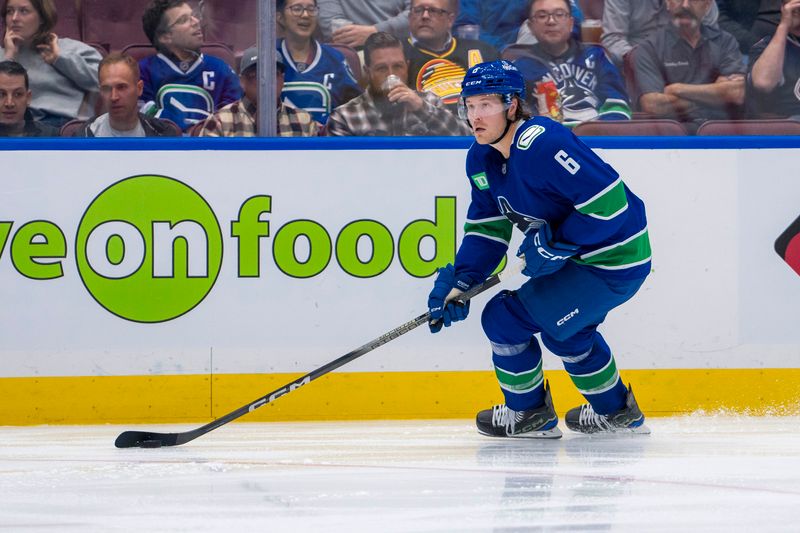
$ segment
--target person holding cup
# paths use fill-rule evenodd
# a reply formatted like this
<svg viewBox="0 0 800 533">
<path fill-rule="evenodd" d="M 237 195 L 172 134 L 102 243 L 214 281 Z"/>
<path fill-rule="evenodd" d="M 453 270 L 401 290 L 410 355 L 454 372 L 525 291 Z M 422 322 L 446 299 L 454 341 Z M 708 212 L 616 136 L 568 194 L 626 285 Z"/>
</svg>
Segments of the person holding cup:
<svg viewBox="0 0 800 533">
<path fill-rule="evenodd" d="M 364 46 L 365 69 L 368 82 L 367 90 L 360 96 L 333 110 L 327 122 L 327 134 L 333 136 L 434 136 L 469 135 L 470 131 L 466 124 L 445 108 L 440 98 L 431 92 L 419 92 L 408 86 L 408 62 L 404 53 L 403 42 L 387 32 L 378 32 L 368 36 Z"/>
<path fill-rule="evenodd" d="M 408 13 L 410 0 L 319 0 L 320 25 L 324 40 L 328 42 L 345 45 L 360 49 L 369 35 L 379 31 L 387 32 L 401 39 L 408 35 Z"/>
</svg>

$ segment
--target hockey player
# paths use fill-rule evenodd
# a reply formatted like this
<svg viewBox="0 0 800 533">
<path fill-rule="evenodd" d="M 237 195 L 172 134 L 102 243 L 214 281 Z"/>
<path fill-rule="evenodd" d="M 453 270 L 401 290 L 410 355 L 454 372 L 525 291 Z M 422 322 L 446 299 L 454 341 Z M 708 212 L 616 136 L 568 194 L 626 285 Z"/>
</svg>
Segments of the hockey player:
<svg viewBox="0 0 800 533">
<path fill-rule="evenodd" d="M 141 110 L 145 114 L 174 121 L 185 131 L 193 125 L 203 121 L 218 109 L 241 98 L 242 91 L 238 78 L 230 66 L 219 58 L 201 53 L 203 34 L 199 20 L 186 0 L 152 0 L 142 16 L 143 30 L 159 53 L 140 60 L 140 67 L 143 90 L 140 102 Z"/>
<path fill-rule="evenodd" d="M 534 334 L 539 333 L 544 346 L 561 359 L 573 382 L 589 403 L 566 412 L 566 427 L 582 433 L 621 432 L 649 433 L 631 390 L 622 383 L 611 350 L 597 329 L 608 312 L 635 295 L 650 270 L 650 249 L 644 205 L 624 184 L 616 172 L 563 126 L 543 116 L 529 119 L 522 107 L 526 91 L 521 73 L 511 63 L 502 60 L 479 64 L 468 71 L 462 83 L 461 110 L 476 138 L 467 155 L 466 169 L 471 182 L 472 200 L 468 210 L 464 237 L 453 264 L 440 269 L 427 303 L 431 314 L 430 330 L 435 333 L 468 315 L 469 305 L 457 301 L 457 295 L 493 272 L 505 255 L 514 225 L 526 235 L 517 253 L 525 259 L 524 274 L 530 277 L 517 291 L 501 291 L 486 304 L 481 323 L 492 348 L 494 368 L 506 403 L 477 413 L 476 421 L 480 433 L 493 436 L 556 438 L 561 436 L 548 385 L 542 372 L 542 353 Z"/>
</svg>

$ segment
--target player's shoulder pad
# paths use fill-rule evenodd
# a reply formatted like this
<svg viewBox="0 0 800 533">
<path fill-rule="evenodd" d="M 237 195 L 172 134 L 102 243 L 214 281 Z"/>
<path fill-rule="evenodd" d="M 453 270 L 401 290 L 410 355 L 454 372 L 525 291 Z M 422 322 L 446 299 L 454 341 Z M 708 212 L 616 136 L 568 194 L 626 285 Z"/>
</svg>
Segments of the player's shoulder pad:
<svg viewBox="0 0 800 533">
<path fill-rule="evenodd" d="M 553 138 L 559 136 L 559 128 L 564 128 L 560 124 L 546 117 L 537 116 L 525 121 L 517 130 L 513 145 L 517 150 L 524 151 L 534 151 L 543 144 L 553 142 Z"/>
</svg>

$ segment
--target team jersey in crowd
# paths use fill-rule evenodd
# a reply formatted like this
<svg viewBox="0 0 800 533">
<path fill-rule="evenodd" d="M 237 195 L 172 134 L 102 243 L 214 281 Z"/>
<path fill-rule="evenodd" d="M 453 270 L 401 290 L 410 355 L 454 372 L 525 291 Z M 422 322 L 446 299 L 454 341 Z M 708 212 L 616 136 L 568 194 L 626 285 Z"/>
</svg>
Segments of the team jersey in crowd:
<svg viewBox="0 0 800 533">
<path fill-rule="evenodd" d="M 448 108 L 455 111 L 460 97 L 461 89 L 461 82 L 466 74 L 466 70 L 479 63 L 495 60 L 499 58 L 497 51 L 490 45 L 481 41 L 452 38 L 443 51 L 437 53 L 421 46 L 411 37 L 404 44 L 406 57 L 409 62 L 409 84 L 419 92 L 432 92 L 439 97 Z"/>
<path fill-rule="evenodd" d="M 281 96 L 282 100 L 290 106 L 303 109 L 312 115 L 317 122 L 325 124 L 332 109 L 349 101 L 363 92 L 342 53 L 333 47 L 315 42 L 316 52 L 307 63 L 299 63 L 294 60 L 288 50 L 284 40 L 278 40 L 278 49 L 282 52 L 285 62 L 285 81 Z"/>
<path fill-rule="evenodd" d="M 179 65 L 162 53 L 141 59 L 139 66 L 144 87 L 140 102 L 141 111 L 148 115 L 172 120 L 185 131 L 193 125 L 206 119 L 218 109 L 241 98 L 242 92 L 238 77 L 227 63 L 216 57 L 202 54 L 192 63 L 183 62 Z"/>
<path fill-rule="evenodd" d="M 747 95 L 746 102 L 749 112 L 755 114 L 768 113 L 793 117 L 800 117 L 800 38 L 789 34 L 786 41 L 781 81 L 770 93 L 763 93 L 754 88 L 752 81 L 752 69 L 755 62 L 759 59 L 771 40 L 773 36 L 766 37 L 757 43 L 751 48 L 749 56 L 749 70 L 747 80 Z"/>
<path fill-rule="evenodd" d="M 465 235 L 456 257 L 456 272 L 477 279 L 485 279 L 498 266 L 508 247 L 514 225 L 524 232 L 535 231 L 544 223 L 550 224 L 555 242 L 579 245 L 579 252 L 569 260 L 593 269 L 601 275 L 629 279 L 647 276 L 650 268 L 650 245 L 643 202 L 628 189 L 614 169 L 603 161 L 567 128 L 545 117 L 535 117 L 523 123 L 516 131 L 508 160 L 491 146 L 474 143 L 467 154 L 466 170 L 471 182 L 472 196 L 464 229 Z"/>
<path fill-rule="evenodd" d="M 556 85 L 562 100 L 562 109 L 565 125 L 575 125 L 581 122 L 595 119 L 608 120 L 627 120 L 631 118 L 631 111 L 623 79 L 618 70 L 607 57 L 602 47 L 581 44 L 572 39 L 566 53 L 556 58 L 545 52 L 539 44 L 531 45 L 529 53 L 514 62 L 525 79 L 529 94 L 533 95 L 536 82 L 553 81 Z M 536 110 L 536 100 L 534 96 L 530 101 Z"/>
</svg>

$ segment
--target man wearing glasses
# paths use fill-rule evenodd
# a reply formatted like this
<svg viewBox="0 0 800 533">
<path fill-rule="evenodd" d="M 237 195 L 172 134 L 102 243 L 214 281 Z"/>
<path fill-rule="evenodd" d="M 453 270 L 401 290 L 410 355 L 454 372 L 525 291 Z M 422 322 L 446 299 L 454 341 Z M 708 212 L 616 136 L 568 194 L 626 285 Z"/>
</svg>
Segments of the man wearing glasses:
<svg viewBox="0 0 800 533">
<path fill-rule="evenodd" d="M 404 44 L 406 57 L 409 61 L 409 83 L 421 92 L 430 91 L 437 95 L 452 112 L 457 112 L 457 106 L 461 91 L 461 81 L 469 68 L 483 62 L 499 59 L 496 49 L 483 41 L 455 38 L 451 32 L 458 9 L 459 0 L 412 0 L 409 18 L 410 36 Z"/>
<path fill-rule="evenodd" d="M 202 54 L 203 34 L 199 18 L 185 0 L 153 0 L 144 11 L 142 18 L 143 30 L 158 53 L 140 61 L 141 78 L 143 82 L 141 101 L 143 113 L 161 118 L 167 118 L 175 122 L 185 131 L 195 124 L 203 121 L 218 109 L 241 98 L 242 91 L 238 78 L 230 66 L 220 58 Z"/>
<path fill-rule="evenodd" d="M 639 104 L 642 110 L 656 116 L 674 118 L 686 122 L 691 129 L 706 119 L 728 119 L 740 116 L 745 90 L 745 67 L 738 43 L 730 33 L 701 23 L 713 4 L 713 0 L 665 0 L 672 23 L 656 31 L 643 43 L 633 50 L 633 66 Z"/>
<path fill-rule="evenodd" d="M 530 7 L 528 26 L 538 42 L 530 46 L 526 55 L 516 60 L 515 64 L 525 79 L 531 93 L 543 93 L 542 84 L 549 82 L 555 85 L 561 98 L 560 111 L 565 125 L 572 126 L 588 120 L 627 120 L 632 118 L 623 77 L 606 56 L 602 47 L 580 43 L 571 36 L 574 24 L 568 0 L 533 0 Z M 551 110 L 541 108 L 536 97 L 531 100 L 537 115 L 547 115 Z"/>
</svg>

